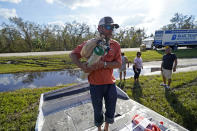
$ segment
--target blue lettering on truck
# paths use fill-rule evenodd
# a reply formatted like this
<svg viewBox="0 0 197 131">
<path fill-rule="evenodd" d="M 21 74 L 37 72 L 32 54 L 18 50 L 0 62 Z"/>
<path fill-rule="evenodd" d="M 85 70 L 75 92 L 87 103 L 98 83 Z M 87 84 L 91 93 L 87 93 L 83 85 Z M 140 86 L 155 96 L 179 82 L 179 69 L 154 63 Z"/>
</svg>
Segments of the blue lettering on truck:
<svg viewBox="0 0 197 131">
<path fill-rule="evenodd" d="M 176 35 L 174 34 L 171 39 L 171 40 L 175 40 L 176 39 Z"/>
<path fill-rule="evenodd" d="M 174 36 L 173 34 L 171 40 L 184 41 L 192 41 L 196 39 L 197 39 L 197 34 L 177 34 L 179 35 L 174 34 Z"/>
</svg>

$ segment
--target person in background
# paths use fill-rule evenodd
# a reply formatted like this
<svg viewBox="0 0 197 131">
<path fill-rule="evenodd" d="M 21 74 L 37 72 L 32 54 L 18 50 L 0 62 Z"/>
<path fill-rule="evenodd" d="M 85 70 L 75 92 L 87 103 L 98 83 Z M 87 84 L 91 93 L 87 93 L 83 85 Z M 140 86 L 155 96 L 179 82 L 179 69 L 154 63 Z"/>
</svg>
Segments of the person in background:
<svg viewBox="0 0 197 131">
<path fill-rule="evenodd" d="M 98 26 L 98 31 L 100 35 L 105 37 L 106 41 L 108 41 L 110 49 L 108 53 L 106 55 L 102 56 L 100 60 L 96 63 L 90 66 L 91 67 L 87 66 L 87 63 L 83 63 L 80 61 L 81 55 L 80 53 L 82 49 L 86 42 L 83 43 L 74 49 L 70 55 L 72 61 L 80 68 L 85 72 L 90 74 L 88 76 L 88 81 L 90 84 L 90 93 L 93 107 L 94 111 L 94 120 L 95 126 L 99 127 L 98 128 L 98 131 L 101 131 L 101 125 L 102 125 L 104 121 L 103 110 L 102 111 L 103 103 L 103 99 L 104 97 L 106 110 L 105 113 L 105 122 L 104 131 L 108 131 L 109 125 L 113 123 L 114 122 L 115 108 L 116 108 L 117 94 L 115 82 L 115 78 L 113 74 L 113 69 L 116 68 L 120 68 L 122 60 L 121 59 L 121 55 L 120 44 L 116 41 L 112 39 L 111 40 L 112 34 L 112 32 L 114 29 L 119 27 L 119 25 L 114 23 L 112 18 L 107 16 L 100 19 Z"/>
<path fill-rule="evenodd" d="M 162 59 L 161 68 L 161 72 L 163 79 L 163 83 L 159 85 L 166 87 L 164 88 L 170 89 L 171 80 L 172 74 L 172 69 L 174 73 L 175 71 L 176 73 L 177 59 L 177 58 L 175 54 L 171 53 L 172 49 L 170 47 L 166 46 L 165 53 L 165 54 Z M 168 80 L 168 84 L 166 86 L 166 80 Z"/>
<path fill-rule="evenodd" d="M 122 61 L 122 65 L 120 69 L 119 67 L 119 72 L 120 82 L 121 84 L 122 78 L 122 74 L 123 76 L 123 78 L 125 82 L 126 72 L 126 64 L 128 64 L 127 67 L 129 68 L 129 62 L 127 58 L 124 53 L 123 51 L 121 54 Z"/>
<path fill-rule="evenodd" d="M 139 76 L 141 72 L 141 69 L 143 69 L 143 64 L 142 63 L 143 61 L 141 57 L 141 52 L 137 52 L 136 57 L 134 60 L 133 70 L 134 72 L 134 80 L 135 82 L 139 82 Z"/>
</svg>

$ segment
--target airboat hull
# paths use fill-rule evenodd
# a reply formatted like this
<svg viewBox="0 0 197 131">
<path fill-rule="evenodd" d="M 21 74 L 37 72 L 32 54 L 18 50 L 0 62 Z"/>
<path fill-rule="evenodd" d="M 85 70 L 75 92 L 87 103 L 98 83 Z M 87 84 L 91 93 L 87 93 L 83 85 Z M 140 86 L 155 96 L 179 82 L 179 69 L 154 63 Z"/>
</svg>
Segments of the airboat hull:
<svg viewBox="0 0 197 131">
<path fill-rule="evenodd" d="M 54 130 L 59 131 L 95 131 L 98 129 L 94 125 L 93 110 L 89 90 L 89 83 L 83 83 L 78 85 L 67 87 L 53 91 L 41 94 L 39 109 L 39 116 L 38 114 L 35 130 L 38 131 L 50 131 Z M 134 101 L 127 96 L 127 94 L 117 87 L 118 96 L 116 109 L 115 116 L 115 122 L 110 125 L 110 131 L 130 131 L 132 130 L 137 131 L 141 131 L 140 123 L 137 125 L 133 123 L 132 119 L 136 114 L 140 115 L 154 123 L 158 125 L 161 124 L 158 122 L 163 122 L 162 129 L 164 131 L 170 130 L 173 131 L 188 131 L 188 130 L 168 119 L 164 117 L 150 109 Z"/>
</svg>

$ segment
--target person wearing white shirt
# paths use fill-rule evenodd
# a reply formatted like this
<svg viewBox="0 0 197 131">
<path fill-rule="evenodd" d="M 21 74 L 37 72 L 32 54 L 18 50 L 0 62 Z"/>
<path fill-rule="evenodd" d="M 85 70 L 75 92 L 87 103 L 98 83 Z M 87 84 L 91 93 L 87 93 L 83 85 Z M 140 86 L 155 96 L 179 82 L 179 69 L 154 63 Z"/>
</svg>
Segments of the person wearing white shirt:
<svg viewBox="0 0 197 131">
<path fill-rule="evenodd" d="M 135 82 L 139 82 L 139 76 L 141 72 L 141 69 L 143 69 L 143 64 L 142 63 L 143 61 L 141 57 L 141 52 L 137 52 L 136 58 L 134 60 L 133 71 L 134 69 L 134 80 Z"/>
</svg>

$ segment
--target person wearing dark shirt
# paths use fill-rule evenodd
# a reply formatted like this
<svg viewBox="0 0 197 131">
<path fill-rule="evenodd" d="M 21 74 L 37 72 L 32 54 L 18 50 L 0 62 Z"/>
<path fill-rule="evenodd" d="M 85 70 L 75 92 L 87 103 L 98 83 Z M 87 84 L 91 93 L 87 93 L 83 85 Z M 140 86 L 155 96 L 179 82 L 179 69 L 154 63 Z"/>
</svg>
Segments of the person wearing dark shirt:
<svg viewBox="0 0 197 131">
<path fill-rule="evenodd" d="M 160 85 L 163 86 L 168 89 L 170 89 L 171 79 L 172 73 L 172 69 L 174 73 L 176 70 L 177 62 L 177 58 L 175 54 L 171 53 L 171 49 L 170 47 L 166 47 L 165 53 L 166 53 L 163 57 L 162 59 L 161 70 L 162 75 L 163 79 L 163 83 Z M 168 84 L 166 86 L 166 80 L 168 80 Z"/>
</svg>

